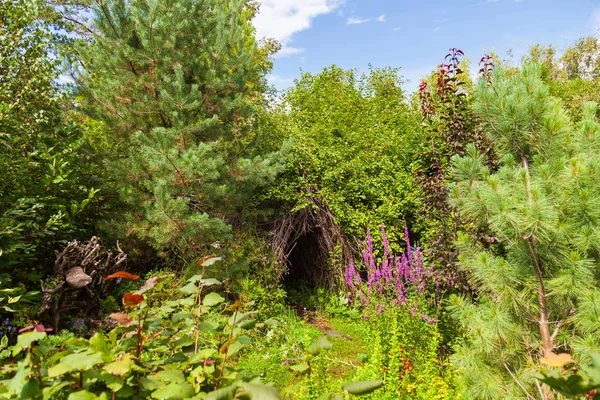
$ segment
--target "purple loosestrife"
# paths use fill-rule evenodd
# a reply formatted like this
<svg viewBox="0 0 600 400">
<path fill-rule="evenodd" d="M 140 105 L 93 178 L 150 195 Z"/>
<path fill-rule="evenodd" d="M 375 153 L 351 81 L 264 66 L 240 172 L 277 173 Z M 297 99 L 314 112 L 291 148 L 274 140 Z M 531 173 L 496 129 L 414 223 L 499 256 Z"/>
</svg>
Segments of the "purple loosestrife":
<svg viewBox="0 0 600 400">
<path fill-rule="evenodd" d="M 356 288 L 353 281 L 354 280 L 355 268 L 354 263 L 350 263 L 349 267 L 346 272 L 345 274 L 345 278 L 346 282 L 351 289 L 355 289 Z"/>
<path fill-rule="evenodd" d="M 420 316 L 421 318 L 429 323 L 432 323 L 436 321 L 436 319 L 435 318 L 431 318 L 424 314 L 420 314 Z"/>
<path fill-rule="evenodd" d="M 400 307 L 409 305 L 409 297 L 412 301 L 420 299 L 410 311 L 412 316 L 419 316 L 424 320 L 430 323 L 434 322 L 436 318 L 430 318 L 426 315 L 418 312 L 418 303 L 426 299 L 427 293 L 426 288 L 431 284 L 435 283 L 435 297 L 439 296 L 440 283 L 436 281 L 431 282 L 433 275 L 434 267 L 425 268 L 420 247 L 413 248 L 410 243 L 408 228 L 405 229 L 406 252 L 398 256 L 392 254 L 384 226 L 382 224 L 381 233 L 383 248 L 383 255 L 379 262 L 376 261 L 372 237 L 369 229 L 367 230 L 366 243 L 366 248 L 363 255 L 363 267 L 350 263 L 344 274 L 345 280 L 351 292 L 348 300 L 353 301 L 360 300 L 360 304 L 363 308 L 373 304 L 377 313 L 383 312 L 388 304 L 393 304 Z M 364 284 L 360 276 L 360 269 L 366 272 L 367 280 Z"/>
</svg>

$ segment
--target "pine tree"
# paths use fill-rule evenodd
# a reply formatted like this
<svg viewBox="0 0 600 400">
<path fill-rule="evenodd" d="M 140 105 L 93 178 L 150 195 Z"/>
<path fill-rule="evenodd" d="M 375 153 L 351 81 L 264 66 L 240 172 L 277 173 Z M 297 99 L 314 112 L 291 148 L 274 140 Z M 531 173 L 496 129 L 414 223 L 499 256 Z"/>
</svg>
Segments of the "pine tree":
<svg viewBox="0 0 600 400">
<path fill-rule="evenodd" d="M 560 101 L 550 96 L 547 88 L 541 81 L 542 68 L 535 64 L 526 64 L 519 73 L 510 73 L 501 67 L 496 68 L 490 80 L 480 79 L 474 108 L 496 148 L 500 160 L 498 171 L 491 173 L 483 156 L 471 145 L 466 156 L 453 158 L 455 183 L 451 188 L 453 201 L 463 215 L 477 230 L 491 232 L 486 244 L 464 234 L 460 238 L 460 265 L 469 272 L 471 281 L 479 292 L 474 302 L 458 297 L 452 299 L 451 310 L 464 329 L 465 337 L 457 346 L 453 360 L 461 369 L 467 398 L 491 399 L 552 397 L 534 378 L 542 358 L 558 353 L 571 353 L 577 360 L 589 361 L 589 353 L 600 348 L 600 331 L 600 291 L 598 287 L 598 258 L 600 247 L 600 126 L 595 119 L 596 104 L 586 104 L 583 120 L 577 126 L 571 122 Z"/>
<path fill-rule="evenodd" d="M 265 75 L 271 67 L 269 57 L 273 44 L 258 45 L 251 20 L 256 11 L 254 3 L 244 0 L 114 0 L 93 2 L 91 7 L 96 19 L 82 32 L 89 40 L 82 40 L 76 61 L 81 67 L 76 76 L 82 94 L 88 98 L 90 114 L 106 122 L 113 134 L 113 139 L 122 144 L 123 154 L 110 164 L 121 184 L 123 197 L 132 207 L 125 219 L 128 231 L 148 239 L 159 249 L 175 248 L 183 255 L 229 235 L 231 223 L 239 219 L 250 207 L 249 200 L 274 174 L 275 166 L 263 157 L 245 158 L 248 138 L 254 131 L 254 110 L 265 88 Z"/>
</svg>

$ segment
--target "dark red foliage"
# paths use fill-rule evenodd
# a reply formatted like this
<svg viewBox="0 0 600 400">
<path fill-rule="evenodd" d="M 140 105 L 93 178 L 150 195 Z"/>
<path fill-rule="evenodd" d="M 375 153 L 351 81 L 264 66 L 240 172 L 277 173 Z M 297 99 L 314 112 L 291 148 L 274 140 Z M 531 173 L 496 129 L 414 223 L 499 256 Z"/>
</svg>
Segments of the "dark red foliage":
<svg viewBox="0 0 600 400">
<path fill-rule="evenodd" d="M 119 271 L 108 276 L 104 279 L 111 279 L 122 278 L 131 280 L 135 280 L 139 279 L 139 276 L 123 271 Z"/>
<path fill-rule="evenodd" d="M 421 157 L 423 161 L 419 176 L 426 206 L 425 217 L 437 221 L 439 226 L 435 242 L 430 245 L 429 256 L 439 270 L 446 270 L 448 277 L 458 275 L 460 280 L 455 285 L 461 287 L 460 277 L 455 268 L 457 253 L 454 243 L 460 223 L 459 217 L 449 204 L 448 176 L 450 172 L 451 158 L 455 155 L 464 155 L 469 144 L 474 143 L 481 152 L 490 155 L 491 146 L 480 129 L 477 120 L 470 107 L 470 94 L 467 89 L 464 73 L 460 63 L 465 52 L 452 47 L 438 68 L 431 83 L 422 80 L 419 86 L 419 106 L 424 128 L 428 135 L 427 141 L 430 145 Z M 483 62 L 482 70 L 486 77 L 490 75 L 493 67 L 492 58 L 486 55 L 482 58 Z"/>
</svg>

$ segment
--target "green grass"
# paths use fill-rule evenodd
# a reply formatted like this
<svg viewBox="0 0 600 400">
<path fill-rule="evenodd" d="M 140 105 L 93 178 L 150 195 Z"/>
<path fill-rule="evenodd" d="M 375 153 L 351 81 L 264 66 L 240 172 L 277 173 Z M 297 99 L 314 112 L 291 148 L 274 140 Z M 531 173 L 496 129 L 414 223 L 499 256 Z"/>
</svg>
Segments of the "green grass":
<svg viewBox="0 0 600 400">
<path fill-rule="evenodd" d="M 307 357 L 306 348 L 326 333 L 298 317 L 291 308 L 286 307 L 284 312 L 280 312 L 276 317 L 279 325 L 263 328 L 254 338 L 254 343 L 240 357 L 238 367 L 245 376 L 261 376 L 263 382 L 271 384 L 288 392 L 288 398 L 301 399 L 312 399 L 328 392 L 339 392 L 343 384 L 351 380 L 369 352 L 369 338 L 365 335 L 364 322 L 356 317 L 318 315 L 319 320 L 324 320 L 335 331 L 350 336 L 353 340 L 328 336 L 329 341 L 333 344 L 332 348 L 316 356 L 310 356 L 311 375 L 298 375 L 288 367 L 305 362 Z"/>
</svg>

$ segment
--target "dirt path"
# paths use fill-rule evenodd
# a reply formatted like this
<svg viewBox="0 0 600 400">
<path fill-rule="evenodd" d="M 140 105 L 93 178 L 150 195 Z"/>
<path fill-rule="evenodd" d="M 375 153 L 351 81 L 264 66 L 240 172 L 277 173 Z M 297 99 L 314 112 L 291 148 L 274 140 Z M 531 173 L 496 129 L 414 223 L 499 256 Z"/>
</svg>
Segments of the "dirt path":
<svg viewBox="0 0 600 400">
<path fill-rule="evenodd" d="M 337 337 L 344 338 L 350 341 L 354 340 L 350 336 L 336 331 L 332 329 L 326 321 L 322 319 L 317 319 L 316 313 L 314 311 L 310 311 L 299 305 L 294 305 L 293 308 L 295 312 L 298 316 L 309 324 L 317 328 L 322 331 L 326 334 L 333 337 Z"/>
</svg>

